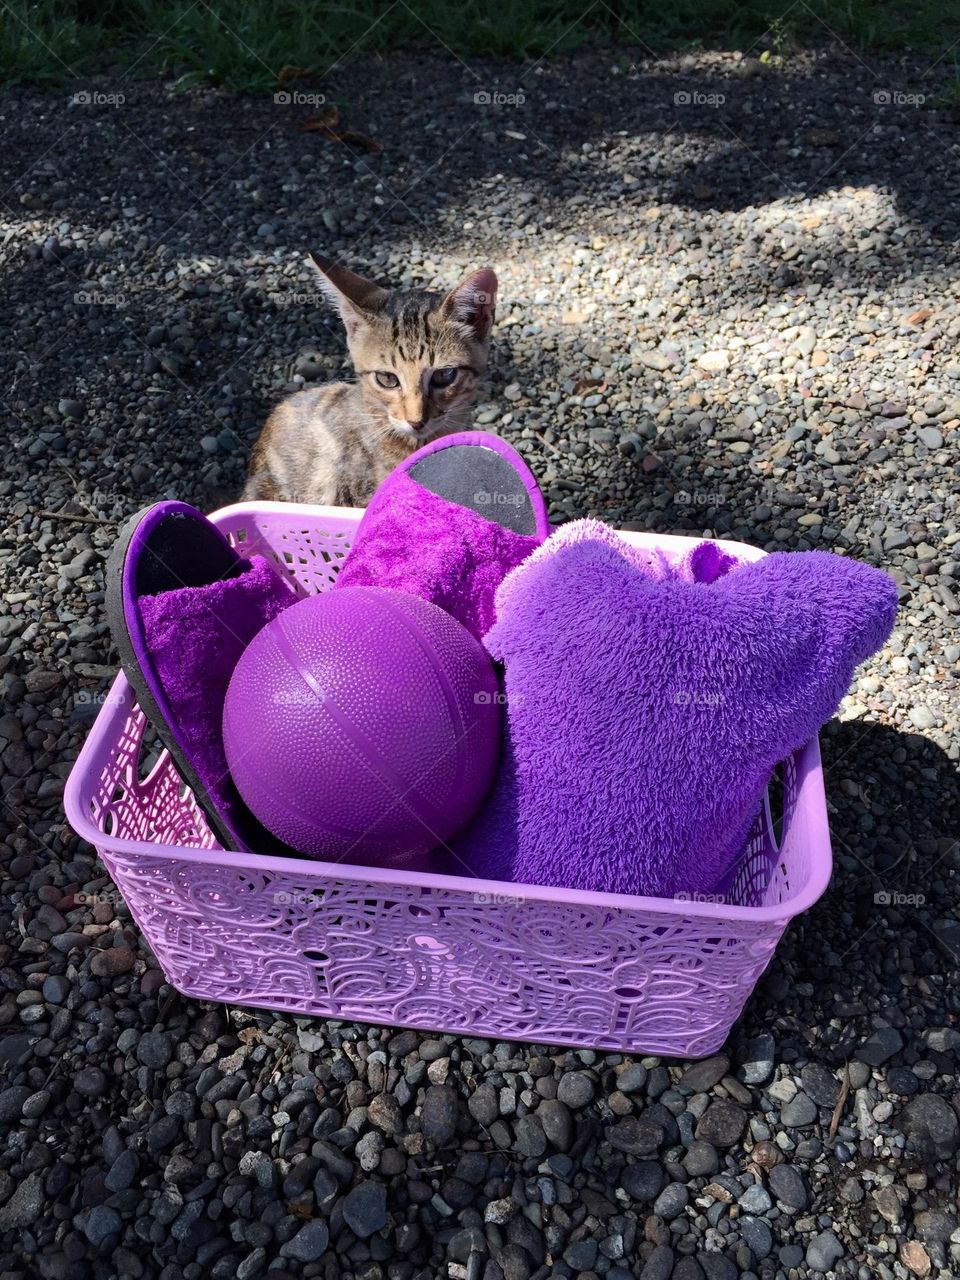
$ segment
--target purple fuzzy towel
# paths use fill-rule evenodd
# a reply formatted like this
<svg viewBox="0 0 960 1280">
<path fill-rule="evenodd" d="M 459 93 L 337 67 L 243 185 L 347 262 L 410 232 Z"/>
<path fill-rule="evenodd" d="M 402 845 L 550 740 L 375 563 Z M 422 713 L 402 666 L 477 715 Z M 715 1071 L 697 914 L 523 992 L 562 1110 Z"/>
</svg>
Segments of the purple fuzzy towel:
<svg viewBox="0 0 960 1280">
<path fill-rule="evenodd" d="M 663 897 L 692 892 L 713 893 L 738 860 L 774 766 L 808 741 L 836 711 L 856 666 L 882 645 L 893 626 L 898 595 L 892 579 L 876 569 L 824 552 L 780 553 L 740 566 L 712 544 L 703 544 L 676 566 L 629 546 L 604 527 L 588 520 L 565 527 L 505 580 L 497 596 L 498 621 L 485 639 L 492 656 L 504 662 L 508 736 L 503 765 L 489 802 L 455 845 L 450 871 L 524 883 Z"/>
<path fill-rule="evenodd" d="M 338 575 L 335 586 L 377 586 L 397 589 L 433 602 L 451 614 L 480 639 L 495 621 L 494 595 L 503 578 L 541 544 L 541 537 L 519 534 L 423 487 L 405 472 L 398 469 L 374 496 L 362 519 L 355 542 Z"/>
<path fill-rule="evenodd" d="M 260 628 L 298 598 L 288 583 L 281 579 L 262 556 L 251 556 L 248 569 L 237 576 L 202 586 L 192 586 L 140 597 L 138 601 L 148 652 L 190 760 L 210 796 L 222 806 L 235 804 L 223 747 L 222 718 L 226 689 L 240 655 Z"/>
</svg>

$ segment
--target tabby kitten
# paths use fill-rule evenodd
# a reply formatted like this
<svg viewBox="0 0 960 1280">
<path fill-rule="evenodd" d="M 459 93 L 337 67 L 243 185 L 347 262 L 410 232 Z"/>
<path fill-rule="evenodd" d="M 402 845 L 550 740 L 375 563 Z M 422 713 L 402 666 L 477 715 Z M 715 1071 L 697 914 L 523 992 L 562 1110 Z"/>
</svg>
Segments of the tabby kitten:
<svg viewBox="0 0 960 1280">
<path fill-rule="evenodd" d="M 243 500 L 269 500 L 364 507 L 382 480 L 399 463 L 432 438 L 470 428 L 469 409 L 486 366 L 498 281 L 489 267 L 470 274 L 446 296 L 423 290 L 388 290 L 320 256 L 311 254 L 322 288 L 340 312 L 357 382 L 338 382 L 300 391 L 281 403 L 270 416 L 254 448 Z"/>
</svg>

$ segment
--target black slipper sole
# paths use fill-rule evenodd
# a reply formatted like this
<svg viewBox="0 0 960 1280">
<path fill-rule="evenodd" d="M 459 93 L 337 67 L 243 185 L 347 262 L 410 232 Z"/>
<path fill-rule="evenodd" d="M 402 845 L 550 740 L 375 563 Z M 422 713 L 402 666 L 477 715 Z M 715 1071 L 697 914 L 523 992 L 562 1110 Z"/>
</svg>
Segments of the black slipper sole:
<svg viewBox="0 0 960 1280">
<path fill-rule="evenodd" d="M 215 838 L 224 848 L 298 856 L 265 830 L 247 809 L 229 778 L 225 781 L 233 793 L 230 816 L 221 813 L 197 773 L 171 722 L 170 709 L 163 706 L 159 683 L 146 662 L 146 647 L 142 634 L 130 632 L 140 626 L 136 602 L 142 595 L 152 595 L 186 586 L 201 586 L 239 575 L 247 563 L 201 513 L 183 503 L 166 502 L 143 509 L 124 522 L 106 565 L 105 607 L 111 635 L 119 654 L 121 666 L 140 706 L 173 761 L 179 775 L 190 788 Z"/>
</svg>

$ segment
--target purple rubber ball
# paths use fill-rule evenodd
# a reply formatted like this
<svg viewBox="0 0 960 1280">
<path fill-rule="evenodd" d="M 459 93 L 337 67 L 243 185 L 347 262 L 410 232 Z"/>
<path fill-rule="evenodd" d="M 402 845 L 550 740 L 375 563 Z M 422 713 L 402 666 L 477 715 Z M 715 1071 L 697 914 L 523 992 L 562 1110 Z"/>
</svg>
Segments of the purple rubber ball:
<svg viewBox="0 0 960 1280">
<path fill-rule="evenodd" d="M 296 850 L 319 859 L 408 868 L 472 819 L 492 784 L 500 749 L 500 700 L 496 675 L 485 649 L 463 625 L 433 603 L 397 591 L 374 587 L 352 587 L 303 599 L 271 620 L 244 650 L 229 684 L 224 707 L 223 736 L 229 769 L 244 802 L 267 829 Z"/>
</svg>

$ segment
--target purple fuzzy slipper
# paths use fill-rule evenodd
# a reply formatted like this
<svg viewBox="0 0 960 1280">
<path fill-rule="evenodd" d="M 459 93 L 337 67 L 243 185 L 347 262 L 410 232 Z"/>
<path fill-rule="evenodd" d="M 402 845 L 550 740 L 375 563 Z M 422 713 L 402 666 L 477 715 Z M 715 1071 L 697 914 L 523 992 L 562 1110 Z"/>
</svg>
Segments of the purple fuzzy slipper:
<svg viewBox="0 0 960 1280">
<path fill-rule="evenodd" d="M 898 594 L 892 578 L 872 567 L 820 551 L 774 554 L 742 566 L 713 544 L 702 544 L 677 563 L 640 551 L 592 520 L 565 526 L 506 579 L 497 593 L 497 621 L 484 640 L 493 657 L 505 664 L 507 735 L 503 764 L 486 807 L 454 844 L 457 862 L 443 869 L 513 882 L 660 897 L 717 890 L 738 860 L 772 770 L 782 759 L 807 742 L 837 709 L 857 665 L 882 646 L 893 626 Z"/>
<path fill-rule="evenodd" d="M 374 495 L 358 529 L 355 542 L 340 571 L 336 586 L 377 586 L 397 589 L 433 602 L 451 614 L 479 639 L 495 621 L 494 595 L 503 578 L 538 547 L 550 531 L 546 508 L 533 476 L 519 455 L 505 442 L 487 433 L 467 432 L 440 438 L 418 451 L 393 471 Z"/>
<path fill-rule="evenodd" d="M 140 512 L 124 525 L 107 567 L 106 609 L 124 672 L 140 704 L 194 795 L 218 841 L 226 848 L 272 851 L 278 844 L 247 811 L 228 773 L 220 725 L 227 685 L 241 653 L 261 627 L 298 598 L 293 588 L 278 576 L 263 557 L 241 558 L 218 529 L 193 507 L 177 502 L 162 502 Z"/>
</svg>

